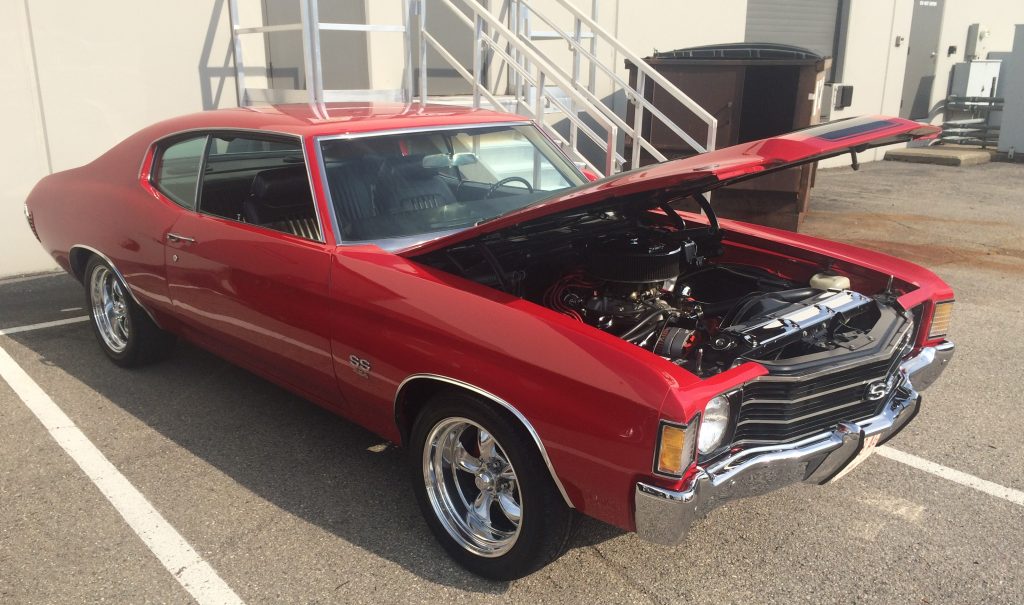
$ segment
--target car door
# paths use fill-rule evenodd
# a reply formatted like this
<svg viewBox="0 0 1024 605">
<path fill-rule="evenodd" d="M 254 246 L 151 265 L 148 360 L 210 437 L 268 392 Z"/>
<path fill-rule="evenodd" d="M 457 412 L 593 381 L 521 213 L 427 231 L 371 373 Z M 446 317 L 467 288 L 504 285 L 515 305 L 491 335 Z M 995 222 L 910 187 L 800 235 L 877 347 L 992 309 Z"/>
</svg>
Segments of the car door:
<svg viewBox="0 0 1024 605">
<path fill-rule="evenodd" d="M 321 236 L 322 229 L 312 196 L 299 138 L 225 132 L 209 134 L 198 186 L 197 211 L 184 213 L 166 235 L 166 264 L 169 295 L 176 314 L 193 339 L 239 363 L 282 382 L 312 398 L 325 403 L 338 403 L 339 395 L 330 351 L 328 285 L 331 258 Z"/>
</svg>

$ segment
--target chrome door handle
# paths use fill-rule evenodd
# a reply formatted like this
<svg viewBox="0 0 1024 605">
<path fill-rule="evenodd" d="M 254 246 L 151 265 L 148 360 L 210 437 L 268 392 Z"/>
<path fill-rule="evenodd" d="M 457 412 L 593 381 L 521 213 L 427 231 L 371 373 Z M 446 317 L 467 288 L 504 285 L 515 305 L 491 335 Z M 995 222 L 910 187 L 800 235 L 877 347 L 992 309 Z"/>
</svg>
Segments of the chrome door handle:
<svg viewBox="0 0 1024 605">
<path fill-rule="evenodd" d="M 173 233 L 169 232 L 166 235 L 166 239 L 171 242 L 195 243 L 196 240 L 194 238 L 188 237 Z"/>
</svg>

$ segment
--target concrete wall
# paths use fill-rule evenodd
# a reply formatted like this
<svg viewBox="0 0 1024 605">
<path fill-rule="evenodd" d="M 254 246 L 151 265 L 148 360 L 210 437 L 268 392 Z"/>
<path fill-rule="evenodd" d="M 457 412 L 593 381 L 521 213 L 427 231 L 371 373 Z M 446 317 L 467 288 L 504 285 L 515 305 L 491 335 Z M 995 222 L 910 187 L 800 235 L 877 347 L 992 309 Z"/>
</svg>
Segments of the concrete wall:
<svg viewBox="0 0 1024 605">
<path fill-rule="evenodd" d="M 86 163 L 130 133 L 157 120 L 192 111 L 236 104 L 226 0 L 194 0 L 182 3 L 107 0 L 103 3 L 14 0 L 0 4 L 0 58 L 7 83 L 0 107 L 10 119 L 11 140 L 21 144 L 4 146 L 0 157 L 5 186 L 0 192 L 0 276 L 46 269 L 53 266 L 27 230 L 21 212 L 22 201 L 35 182 L 45 174 Z M 856 86 L 852 107 L 832 113 L 832 119 L 868 113 L 898 114 L 907 53 L 893 44 L 896 36 L 908 37 L 914 0 L 849 0 L 850 19 L 846 38 L 843 82 Z M 746 33 L 747 0 L 717 2 L 646 0 L 602 0 L 598 22 L 639 56 L 682 47 L 743 41 Z M 988 51 L 1008 51 L 1012 45 L 1013 23 L 1024 23 L 1024 0 L 947 0 L 936 64 L 933 104 L 945 99 L 951 65 L 962 60 L 968 24 L 980 21 L 991 33 L 985 43 Z M 365 53 L 339 52 L 346 57 L 325 56 L 326 69 L 351 69 L 354 85 L 383 89 L 400 87 L 404 62 L 400 34 L 365 35 Z M 259 35 L 245 38 L 246 76 L 250 87 L 266 86 L 266 47 Z M 398 0 L 346 0 L 371 23 L 399 23 L 401 19 Z M 626 102 L 610 77 L 597 78 L 597 94 L 624 115 Z M 285 0 L 242 0 L 242 25 L 261 23 L 266 3 Z M 571 28 L 572 21 L 554 0 L 532 0 L 537 9 L 555 17 L 562 28 Z M 568 68 L 570 55 L 564 43 L 537 42 L 551 60 Z M 627 76 L 622 55 L 603 45 L 597 54 L 624 80 Z M 438 37 L 469 38 L 469 29 L 450 18 L 448 27 L 433 30 Z M 343 0 L 321 0 L 324 19 L 338 20 L 330 7 Z M 571 0 L 587 12 L 592 0 Z M 945 48 L 955 44 L 959 52 L 947 58 Z M 468 51 L 454 53 L 469 66 Z M 868 151 L 861 160 L 869 161 L 881 155 Z M 275 70 L 288 67 L 275 61 Z"/>
<path fill-rule="evenodd" d="M 830 119 L 834 120 L 868 114 L 899 115 L 902 87 L 907 55 L 905 51 L 906 45 L 895 46 L 897 35 L 906 39 L 909 35 L 914 0 L 849 0 L 849 16 L 844 54 L 842 82 L 854 86 L 853 102 L 850 107 L 840 110 L 832 110 Z M 859 155 L 860 161 L 866 162 L 881 158 L 885 150 L 870 150 Z M 846 156 L 820 162 L 821 167 L 849 165 L 851 160 Z"/>
<path fill-rule="evenodd" d="M 967 40 L 967 30 L 970 24 L 979 23 L 990 32 L 984 43 L 988 52 L 1004 52 L 1012 49 L 1014 36 L 1014 24 L 1024 22 L 1024 0 L 946 0 L 936 60 L 936 75 L 931 94 L 931 107 L 935 108 L 933 122 L 941 124 L 942 116 L 938 111 L 947 96 L 952 66 L 965 60 L 965 47 Z M 947 51 L 950 46 L 957 46 L 956 54 L 947 57 Z"/>
<path fill-rule="evenodd" d="M 177 3 L 107 0 L 101 4 L 89 2 L 50 2 L 43 0 L 13 0 L 0 3 L 1 62 L 6 84 L 0 99 L 0 112 L 7 117 L 7 144 L 0 148 L 3 187 L 0 191 L 0 276 L 43 270 L 55 267 L 29 232 L 21 210 L 24 198 L 38 180 L 46 174 L 85 164 L 131 133 L 160 119 L 203 109 L 236 104 L 226 0 L 193 0 Z"/>
<path fill-rule="evenodd" d="M 998 147 L 1001 152 L 1008 152 L 1012 149 L 1017 160 L 1020 154 L 1024 154 L 1024 25 L 1015 25 L 1015 36 L 1012 53 L 1003 72 L 1005 77 L 1002 87 L 1005 103 Z"/>
<path fill-rule="evenodd" d="M 0 2 L 0 37 L 4 48 L 2 69 L 5 76 L 5 93 L 0 96 L 0 114 L 8 116 L 8 140 L 0 149 L 0 179 L 4 183 L 0 190 L 0 276 L 50 269 L 55 266 L 33 237 L 24 219 L 21 205 L 37 179 L 49 172 L 46 134 L 39 103 L 33 61 L 31 40 L 26 22 L 25 6 L 20 2 Z"/>
</svg>

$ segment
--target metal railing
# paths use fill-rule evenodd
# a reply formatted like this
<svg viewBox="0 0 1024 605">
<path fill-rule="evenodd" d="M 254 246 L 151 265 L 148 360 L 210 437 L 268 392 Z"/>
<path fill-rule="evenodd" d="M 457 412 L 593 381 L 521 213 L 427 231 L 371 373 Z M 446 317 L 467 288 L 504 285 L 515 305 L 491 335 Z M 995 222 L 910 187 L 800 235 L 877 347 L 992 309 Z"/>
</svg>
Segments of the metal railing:
<svg viewBox="0 0 1024 605">
<path fill-rule="evenodd" d="M 538 11 L 531 0 L 504 0 L 497 14 L 479 0 L 435 0 L 468 28 L 473 40 L 471 67 L 467 67 L 447 49 L 441 38 L 451 39 L 457 33 L 448 31 L 436 36 L 429 28 L 425 0 L 401 0 L 402 25 L 320 23 L 317 0 L 299 0 L 301 23 L 242 27 L 238 24 L 238 0 L 229 0 L 239 104 L 246 105 L 258 102 L 318 102 L 379 99 L 428 102 L 428 52 L 432 50 L 470 85 L 472 106 L 479 109 L 484 101 L 503 112 L 512 104 L 517 112 L 535 120 L 573 159 L 601 175 L 617 172 L 627 163 L 638 168 L 643 150 L 659 162 L 668 159 L 644 135 L 645 118 L 650 126 L 655 120 L 697 152 L 714 149 L 717 120 L 596 22 L 599 0 L 591 0 L 590 16 L 567 0 L 553 0 L 572 20 L 571 32 L 561 27 L 555 19 Z M 320 38 L 321 31 L 340 31 L 402 33 L 405 64 L 402 90 L 328 90 L 324 87 Z M 305 82 L 305 89 L 249 88 L 246 84 L 241 35 L 301 31 Z M 703 143 L 682 129 L 649 100 L 649 82 L 676 101 L 708 126 Z M 631 124 L 597 96 L 598 76 L 609 79 L 613 90 L 622 91 L 634 109 Z M 638 67 L 635 86 L 621 77 L 613 65 L 598 58 L 599 44 Z M 551 40 L 567 43 L 572 56 L 571 68 L 563 70 L 538 45 Z M 604 153 L 600 168 L 581 150 L 582 141 L 589 141 Z M 618 150 L 620 132 L 633 141 L 631 156 L 628 160 Z M 566 122 L 567 136 L 551 123 L 556 117 Z M 500 87 L 504 78 L 509 95 L 499 95 L 489 80 Z M 548 28 L 542 31 L 533 29 L 536 20 Z M 419 43 L 413 45 L 413 22 Z M 414 86 L 413 71 L 419 74 Z M 487 77 L 496 72 L 499 78 Z"/>
<path fill-rule="evenodd" d="M 236 78 L 236 85 L 239 105 L 244 106 L 259 102 L 283 103 L 292 102 L 306 102 L 316 104 L 333 101 L 382 100 L 411 101 L 413 91 L 412 70 L 408 68 L 412 63 L 412 46 L 410 42 L 409 19 L 414 4 L 422 0 L 400 0 L 402 7 L 402 25 L 344 23 L 324 23 L 319 21 L 319 0 L 297 0 L 300 8 L 300 23 L 240 27 L 238 0 L 228 0 Z M 404 89 L 360 90 L 328 89 L 324 87 L 320 38 L 322 31 L 381 33 L 402 33 L 406 68 L 403 78 Z M 242 36 L 256 34 L 265 35 L 271 33 L 288 31 L 301 32 L 305 88 L 297 89 L 271 87 L 265 88 L 252 88 L 246 86 L 246 67 L 241 40 Z M 272 75 L 267 71 L 268 84 Z"/>
<path fill-rule="evenodd" d="M 571 34 L 559 28 L 551 18 L 533 8 L 530 0 L 512 0 L 516 4 L 529 10 L 532 15 L 542 21 L 556 33 L 561 39 L 569 44 L 573 54 L 572 83 L 578 87 L 580 57 L 589 61 L 589 85 L 582 89 L 590 101 L 607 110 L 606 115 L 616 123 L 626 135 L 633 139 L 631 166 L 638 167 L 641 149 L 645 150 L 661 162 L 667 159 L 643 136 L 642 129 L 645 111 L 658 120 L 674 134 L 697 152 L 702 152 L 714 149 L 717 132 L 717 119 L 596 22 L 596 1 L 592 6 L 592 16 L 588 16 L 568 0 L 553 0 L 572 15 L 574 27 Z M 652 81 L 665 93 L 679 103 L 707 125 L 707 133 L 703 146 L 669 118 L 646 97 L 647 80 Z M 633 125 L 628 125 L 595 96 L 594 91 L 595 74 L 599 70 L 613 82 L 615 88 L 624 91 L 629 102 L 634 105 Z M 602 61 L 597 57 L 596 48 L 599 40 L 637 67 L 637 81 L 634 87 L 617 74 L 614 66 Z M 584 25 L 592 35 L 587 48 L 582 44 L 581 35 Z"/>
<path fill-rule="evenodd" d="M 479 108 L 484 98 L 498 110 L 505 111 L 505 105 L 489 89 L 484 70 L 485 51 L 512 71 L 517 79 L 525 83 L 531 92 L 522 91 L 515 95 L 518 112 L 532 118 L 576 160 L 599 174 L 612 174 L 620 168 L 625 160 L 616 150 L 619 127 L 574 87 L 570 80 L 525 41 L 510 30 L 484 6 L 476 0 L 460 0 L 471 11 L 472 17 L 466 16 L 452 0 L 436 0 L 441 4 L 449 8 L 459 21 L 472 28 L 474 39 L 471 73 L 427 30 L 425 11 L 419 13 L 421 45 L 420 58 L 419 98 L 424 101 L 428 98 L 427 79 L 421 75 L 427 73 L 427 47 L 433 48 L 456 72 L 472 85 L 472 106 Z M 545 115 L 548 108 L 558 110 L 569 122 L 572 133 L 581 133 L 605 151 L 603 167 L 598 168 L 579 149 L 577 140 L 568 139 L 546 122 Z M 580 115 L 585 110 L 605 133 L 603 137 L 595 130 Z M 573 104 L 572 108 L 565 105 L 549 84 L 567 93 Z M 516 56 L 505 51 L 507 46 Z"/>
</svg>

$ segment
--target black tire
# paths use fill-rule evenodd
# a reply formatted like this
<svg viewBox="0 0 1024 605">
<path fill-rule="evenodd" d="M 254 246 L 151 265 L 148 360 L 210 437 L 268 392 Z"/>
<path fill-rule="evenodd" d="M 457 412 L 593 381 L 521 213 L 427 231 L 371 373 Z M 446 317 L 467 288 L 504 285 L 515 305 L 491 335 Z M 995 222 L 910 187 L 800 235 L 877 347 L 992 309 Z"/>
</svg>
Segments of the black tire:
<svg viewBox="0 0 1024 605">
<path fill-rule="evenodd" d="M 576 516 L 574 510 L 567 506 L 534 442 L 521 424 L 508 412 L 468 392 L 456 389 L 440 392 L 428 402 L 415 420 L 409 441 L 409 459 L 410 475 L 418 503 L 430 529 L 447 553 L 462 566 L 474 573 L 492 580 L 509 581 L 531 574 L 558 558 L 564 551 L 571 535 Z M 468 420 L 492 435 L 504 456 L 514 469 L 521 509 L 517 536 L 508 550 L 497 556 L 482 556 L 459 542 L 441 520 L 428 492 L 424 458 L 428 445 L 427 440 L 435 428 L 460 419 Z"/>
<path fill-rule="evenodd" d="M 159 328 L 142 308 L 136 303 L 119 275 L 108 263 L 94 254 L 87 263 L 83 278 L 85 288 L 86 306 L 93 332 L 104 353 L 116 364 L 123 367 L 137 367 L 166 358 L 172 350 L 176 340 L 173 335 Z M 108 318 L 104 326 L 103 312 L 94 305 L 94 296 L 103 296 L 102 292 L 95 292 L 95 281 L 111 286 L 119 292 L 118 302 L 124 306 L 121 316 L 121 328 L 111 328 L 113 322 Z"/>
</svg>

